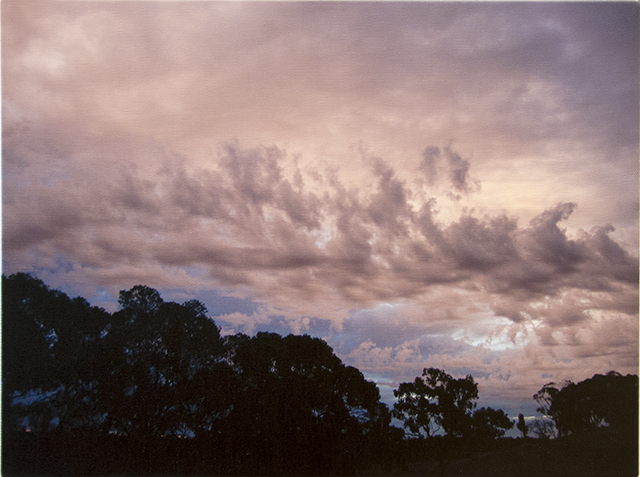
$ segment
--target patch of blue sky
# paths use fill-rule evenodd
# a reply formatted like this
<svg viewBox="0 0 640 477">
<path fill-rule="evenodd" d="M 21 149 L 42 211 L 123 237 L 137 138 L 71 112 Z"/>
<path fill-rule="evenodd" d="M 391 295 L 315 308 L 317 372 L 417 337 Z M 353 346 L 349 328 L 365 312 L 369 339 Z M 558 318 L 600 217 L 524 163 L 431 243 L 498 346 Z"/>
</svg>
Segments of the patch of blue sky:
<svg viewBox="0 0 640 477">
<path fill-rule="evenodd" d="M 190 278 L 206 278 L 209 276 L 209 272 L 207 268 L 202 266 L 196 267 L 181 267 L 180 270 L 187 274 Z"/>
<path fill-rule="evenodd" d="M 30 390 L 25 393 L 21 393 L 15 392 L 12 398 L 12 403 L 15 404 L 27 405 L 31 404 L 35 402 L 42 401 L 50 398 L 57 393 L 63 388 L 59 387 L 54 390 L 48 391 L 43 391 L 39 389 L 35 390 Z"/>
<path fill-rule="evenodd" d="M 93 305 L 102 308 L 108 312 L 113 313 L 119 309 L 118 297 L 113 295 L 107 288 L 101 286 L 97 286 L 94 294 L 86 296 L 87 301 Z"/>
<path fill-rule="evenodd" d="M 517 419 L 519 414 L 521 413 L 526 417 L 532 419 L 542 416 L 536 412 L 538 405 L 533 399 L 533 394 L 529 400 L 498 400 L 492 399 L 491 401 L 483 399 L 481 392 L 477 404 L 477 408 L 486 407 L 490 407 L 494 409 L 502 409 L 511 419 Z"/>
<path fill-rule="evenodd" d="M 542 418 L 541 414 L 535 412 L 538 405 L 533 399 L 525 401 L 493 400 L 489 401 L 482 401 L 482 394 L 477 403 L 477 409 L 484 407 L 490 407 L 494 409 L 500 409 L 504 411 L 514 423 L 514 427 L 505 433 L 505 437 L 521 437 L 522 435 L 521 431 L 517 429 L 516 424 L 520 412 L 524 415 L 526 424 L 529 424 L 535 420 Z M 534 437 L 532 431 L 530 431 L 528 436 Z"/>
<path fill-rule="evenodd" d="M 355 310 L 344 320 L 341 331 L 333 331 L 331 335 L 331 342 L 340 343 L 340 352 L 348 353 L 359 347 L 361 343 L 368 341 L 375 343 L 379 347 L 395 347 L 404 343 L 409 339 L 415 339 L 419 330 L 405 321 L 399 319 L 397 306 L 389 304 L 383 304 L 373 308 Z"/>
<path fill-rule="evenodd" d="M 450 335 L 438 333 L 430 334 L 429 332 L 419 336 L 419 341 L 418 348 L 421 354 L 425 359 L 432 355 L 440 355 L 445 354 L 454 357 L 458 357 L 468 353 L 472 346 L 465 341 L 453 339 Z"/>
<path fill-rule="evenodd" d="M 100 301 L 108 301 L 112 300 L 117 302 L 117 300 L 113 298 L 113 297 L 110 292 L 106 287 L 101 286 L 97 286 L 96 289 L 95 294 L 91 297 Z"/>
<path fill-rule="evenodd" d="M 256 325 L 255 329 L 256 333 L 261 332 L 276 333 L 282 336 L 286 336 L 292 333 L 291 327 L 286 321 L 284 316 L 280 315 L 269 315 L 270 321 L 269 323 L 260 323 Z"/>
<path fill-rule="evenodd" d="M 388 405 L 390 409 L 391 409 L 396 401 L 394 394 L 394 390 L 397 389 L 397 386 L 393 384 L 379 383 L 378 381 L 377 385 L 380 393 L 381 401 L 382 402 Z"/>
<path fill-rule="evenodd" d="M 237 312 L 246 315 L 250 315 L 257 311 L 260 306 L 259 303 L 250 298 L 242 298 L 226 295 L 220 290 L 215 288 L 199 290 L 195 292 L 180 288 L 163 288 L 157 291 L 159 291 L 164 301 L 175 301 L 181 303 L 192 299 L 196 299 L 204 304 L 208 311 L 208 315 L 215 319 L 218 316 Z"/>
<path fill-rule="evenodd" d="M 53 264 L 50 266 L 34 266 L 31 273 L 39 278 L 43 276 L 55 276 L 64 274 L 73 271 L 74 265 L 72 262 L 60 255 L 56 255 L 53 260 Z"/>
</svg>

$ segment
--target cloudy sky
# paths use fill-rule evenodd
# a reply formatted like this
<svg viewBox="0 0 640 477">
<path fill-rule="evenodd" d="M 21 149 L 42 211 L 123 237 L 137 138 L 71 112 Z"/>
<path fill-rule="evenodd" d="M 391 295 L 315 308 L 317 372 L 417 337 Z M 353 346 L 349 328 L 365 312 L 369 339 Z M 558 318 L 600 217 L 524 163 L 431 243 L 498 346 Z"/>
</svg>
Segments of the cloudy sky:
<svg viewBox="0 0 640 477">
<path fill-rule="evenodd" d="M 2 123 L 3 273 L 30 272 L 57 288 L 114 312 L 118 291 L 141 283 L 159 289 L 166 300 L 201 299 L 225 333 L 266 331 L 304 333 L 325 338 L 344 362 L 357 367 L 377 383 L 388 403 L 398 382 L 412 380 L 425 367 L 441 367 L 458 378 L 470 372 L 479 384 L 481 404 L 532 415 L 536 407 L 531 396 L 548 381 L 581 380 L 611 370 L 638 373 L 638 211 L 639 51 L 637 3 L 390 3 L 106 2 L 2 1 Z"/>
</svg>

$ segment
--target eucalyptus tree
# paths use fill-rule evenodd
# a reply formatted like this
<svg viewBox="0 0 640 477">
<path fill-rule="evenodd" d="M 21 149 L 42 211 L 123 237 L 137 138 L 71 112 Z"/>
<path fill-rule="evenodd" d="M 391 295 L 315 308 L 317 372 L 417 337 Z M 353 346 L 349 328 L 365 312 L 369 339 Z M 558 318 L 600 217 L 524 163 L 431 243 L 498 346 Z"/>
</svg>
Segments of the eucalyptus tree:
<svg viewBox="0 0 640 477">
<path fill-rule="evenodd" d="M 469 433 L 471 429 L 471 412 L 475 407 L 474 401 L 478 396 L 477 385 L 471 375 L 458 379 L 437 368 L 424 368 L 422 376 L 418 377 L 411 383 L 401 383 L 399 388 L 393 392 L 399 402 L 394 404 L 393 415 L 398 419 L 404 421 L 404 425 L 411 435 L 419 436 L 423 430 L 426 436 L 430 437 L 441 428 L 448 436 L 461 436 Z"/>
</svg>

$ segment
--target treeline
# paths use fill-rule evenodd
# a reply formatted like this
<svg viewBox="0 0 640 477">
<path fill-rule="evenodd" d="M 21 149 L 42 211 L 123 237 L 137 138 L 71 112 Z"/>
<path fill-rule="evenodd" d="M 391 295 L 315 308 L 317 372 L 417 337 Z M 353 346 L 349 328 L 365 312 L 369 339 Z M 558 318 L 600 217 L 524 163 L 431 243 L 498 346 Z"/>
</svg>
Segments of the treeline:
<svg viewBox="0 0 640 477">
<path fill-rule="evenodd" d="M 471 375 L 457 380 L 440 369 L 428 368 L 412 382 L 402 384 L 394 391 L 397 401 L 391 411 L 381 402 L 378 388 L 353 367 L 344 365 L 324 341 L 313 337 L 259 333 L 253 337 L 239 334 L 223 337 L 202 303 L 193 300 L 182 303 L 165 302 L 156 290 L 141 285 L 119 292 L 119 310 L 112 314 L 91 305 L 82 297 L 72 298 L 25 273 L 2 277 L 2 475 L 29 474 L 68 475 L 110 474 L 219 475 L 341 475 L 409 469 L 412 460 L 438 459 L 441 473 L 448 463 L 475 450 L 495 448 L 499 439 L 514 424 L 503 411 L 476 407 L 478 388 Z M 566 436 L 604 425 L 637 433 L 638 377 L 610 373 L 579 384 L 565 383 L 560 389 L 551 382 L 535 395 L 550 428 L 532 429 L 541 436 Z M 522 416 L 518 426 L 525 437 L 529 429 Z M 392 416 L 404 423 L 404 431 L 391 425 Z"/>
<path fill-rule="evenodd" d="M 156 290 L 140 285 L 119 294 L 120 310 L 112 314 L 91 306 L 82 297 L 73 299 L 25 273 L 2 278 L 3 331 L 3 474 L 37 472 L 67 474 L 72 470 L 77 473 L 261 474 L 351 474 L 365 462 L 385 462 L 402 439 L 402 432 L 389 426 L 391 413 L 381 401 L 377 387 L 353 367 L 345 366 L 322 339 L 259 332 L 254 338 L 241 334 L 224 337 L 200 301 L 164 302 Z"/>
</svg>

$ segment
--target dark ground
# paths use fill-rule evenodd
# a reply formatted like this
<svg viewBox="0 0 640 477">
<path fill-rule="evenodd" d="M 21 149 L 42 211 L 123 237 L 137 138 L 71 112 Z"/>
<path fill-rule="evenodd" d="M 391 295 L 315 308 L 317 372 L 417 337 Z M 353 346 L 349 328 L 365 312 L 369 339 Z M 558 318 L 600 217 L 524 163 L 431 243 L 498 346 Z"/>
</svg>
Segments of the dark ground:
<svg viewBox="0 0 640 477">
<path fill-rule="evenodd" d="M 405 469 L 385 470 L 379 469 L 375 472 L 379 475 L 395 475 L 404 477 L 431 476 L 488 477 L 546 476 L 613 477 L 638 476 L 638 436 L 629 436 L 603 428 L 585 434 L 551 440 L 529 439 L 504 439 L 498 442 L 490 449 L 478 449 L 465 452 L 461 455 L 448 460 L 432 455 L 422 459 L 415 455 L 407 460 Z"/>
<path fill-rule="evenodd" d="M 392 457 L 383 464 L 357 466 L 355 476 L 390 476 L 409 477 L 426 476 L 499 477 L 538 476 L 621 477 L 638 475 L 638 436 L 620 433 L 603 427 L 587 433 L 551 440 L 529 439 L 503 439 L 480 445 L 451 444 L 444 440 L 406 442 L 400 455 Z M 133 469 L 140 469 L 139 453 L 130 451 L 124 443 L 100 449 L 87 442 L 76 442 L 61 453 L 47 449 L 46 442 L 40 442 L 37 449 L 23 440 L 3 449 L 2 475 L 38 476 L 53 475 L 107 475 L 118 476 L 141 475 L 173 476 L 208 475 L 226 475 L 212 463 L 203 466 L 202 454 L 193 453 L 188 439 L 176 447 L 146 449 L 146 458 L 158 464 L 163 460 L 166 465 L 149 466 L 147 472 L 138 472 Z"/>
</svg>

